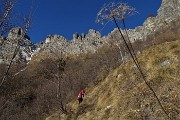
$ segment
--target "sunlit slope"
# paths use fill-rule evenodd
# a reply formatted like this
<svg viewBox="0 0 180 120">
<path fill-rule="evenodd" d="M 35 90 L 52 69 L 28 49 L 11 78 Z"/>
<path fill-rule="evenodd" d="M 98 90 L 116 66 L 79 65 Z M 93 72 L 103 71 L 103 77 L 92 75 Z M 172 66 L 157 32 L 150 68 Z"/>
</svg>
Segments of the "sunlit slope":
<svg viewBox="0 0 180 120">
<path fill-rule="evenodd" d="M 80 120 L 143 120 L 167 120 L 166 116 L 159 106 L 157 101 L 142 79 L 137 68 L 131 60 L 124 65 L 122 65 L 117 68 L 109 73 L 108 77 L 103 81 L 94 86 L 87 88 L 85 97 L 83 102 L 79 107 L 76 101 L 69 103 L 72 113 L 69 115 L 62 115 L 61 118 L 71 120 L 75 119 Z M 173 120 L 180 120 L 180 40 L 171 42 L 167 42 L 150 48 L 144 51 L 137 56 L 146 78 L 158 96 L 167 113 L 171 116 Z M 58 119 L 56 113 L 46 119 L 49 120 L 54 120 Z"/>
</svg>

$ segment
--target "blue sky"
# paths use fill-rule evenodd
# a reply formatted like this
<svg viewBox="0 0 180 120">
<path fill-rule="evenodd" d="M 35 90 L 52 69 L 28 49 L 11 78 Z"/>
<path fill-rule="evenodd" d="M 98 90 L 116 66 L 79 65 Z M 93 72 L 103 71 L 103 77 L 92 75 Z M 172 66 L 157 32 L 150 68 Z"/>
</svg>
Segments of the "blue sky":
<svg viewBox="0 0 180 120">
<path fill-rule="evenodd" d="M 46 36 L 50 34 L 56 34 L 61 35 L 70 40 L 72 39 L 73 33 L 77 32 L 79 34 L 83 33 L 87 34 L 88 30 L 90 29 L 94 29 L 100 31 L 102 35 L 106 35 L 112 31 L 115 27 L 114 23 L 108 23 L 105 27 L 99 24 L 96 24 L 95 22 L 97 14 L 103 5 L 105 3 L 112 2 L 110 1 L 121 2 L 125 2 L 129 5 L 135 8 L 140 13 L 126 19 L 126 23 L 127 27 L 131 29 L 143 24 L 144 21 L 150 13 L 157 14 L 157 11 L 161 4 L 162 0 L 33 0 L 34 12 L 32 26 L 28 34 L 29 34 L 30 38 L 33 43 L 36 43 L 40 41 L 45 40 Z M 17 4 L 16 5 L 19 10 L 25 12 L 29 9 L 32 4 L 32 0 L 19 0 Z M 120 22 L 119 21 L 119 25 L 122 26 Z"/>
</svg>

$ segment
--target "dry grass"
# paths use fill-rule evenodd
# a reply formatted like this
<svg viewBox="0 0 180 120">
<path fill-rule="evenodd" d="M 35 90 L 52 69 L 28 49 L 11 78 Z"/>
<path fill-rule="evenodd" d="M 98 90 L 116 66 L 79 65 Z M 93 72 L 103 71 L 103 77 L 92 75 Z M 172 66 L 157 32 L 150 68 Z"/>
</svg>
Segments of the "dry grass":
<svg viewBox="0 0 180 120">
<path fill-rule="evenodd" d="M 123 66 L 121 66 L 110 72 L 110 73 L 106 79 L 96 86 L 86 89 L 87 93 L 83 102 L 80 106 L 77 105 L 77 101 L 72 102 L 68 104 L 71 108 L 73 114 L 66 116 L 62 116 L 62 119 L 92 120 L 142 120 L 140 119 L 149 120 L 163 120 L 167 119 L 150 90 L 147 87 L 141 78 L 133 62 L 131 60 Z M 138 57 L 139 60 L 147 79 L 157 94 L 170 117 L 174 120 L 180 120 L 180 84 L 180 40 L 170 42 L 166 42 L 162 44 L 154 46 L 146 50 L 140 55 Z M 56 120 L 57 116 L 55 114 L 45 120 Z"/>
</svg>

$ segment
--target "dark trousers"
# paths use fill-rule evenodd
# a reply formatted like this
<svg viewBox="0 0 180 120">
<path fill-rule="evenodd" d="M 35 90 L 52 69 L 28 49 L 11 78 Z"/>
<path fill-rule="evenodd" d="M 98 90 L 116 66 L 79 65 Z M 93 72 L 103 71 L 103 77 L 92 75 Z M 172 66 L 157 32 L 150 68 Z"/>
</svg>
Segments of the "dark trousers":
<svg viewBox="0 0 180 120">
<path fill-rule="evenodd" d="M 83 98 L 78 98 L 79 105 L 83 100 Z"/>
</svg>

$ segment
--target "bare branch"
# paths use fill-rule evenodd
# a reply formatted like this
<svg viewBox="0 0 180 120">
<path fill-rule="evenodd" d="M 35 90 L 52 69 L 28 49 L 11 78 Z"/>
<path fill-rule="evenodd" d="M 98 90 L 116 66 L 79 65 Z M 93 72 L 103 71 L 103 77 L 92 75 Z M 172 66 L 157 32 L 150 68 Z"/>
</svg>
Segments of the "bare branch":
<svg viewBox="0 0 180 120">
<path fill-rule="evenodd" d="M 1 9 L 0 14 L 0 34 L 2 35 L 8 32 L 12 27 L 11 18 L 11 14 L 15 4 L 15 0 L 3 0 L 1 4 L 2 11 Z"/>
<path fill-rule="evenodd" d="M 136 9 L 132 7 L 127 5 L 127 3 L 122 3 L 120 2 L 118 3 L 111 2 L 107 4 L 104 4 L 100 11 L 97 14 L 96 22 L 99 23 L 103 24 L 107 22 L 108 21 L 113 21 L 113 17 L 117 18 L 115 19 L 117 20 L 121 20 L 126 18 L 127 17 L 134 15 L 135 13 L 139 13 L 135 10 Z"/>
<path fill-rule="evenodd" d="M 3 9 L 0 17 L 0 28 L 6 20 L 10 14 L 10 12 L 11 12 L 14 5 L 15 4 L 13 0 L 6 0 L 4 4 L 4 11 Z"/>
<path fill-rule="evenodd" d="M 122 20 L 125 30 L 126 30 L 126 28 L 124 20 L 125 18 L 134 14 L 134 12 L 136 12 L 134 8 L 130 6 L 126 6 L 128 5 L 125 3 L 120 3 L 114 4 L 116 3 L 112 2 L 108 4 L 103 6 L 103 8 L 98 12 L 96 21 L 97 23 L 101 22 L 102 24 L 105 20 L 109 20 L 114 21 L 115 24 L 118 29 L 119 32 L 124 42 L 126 47 L 139 71 L 141 76 L 143 79 L 143 80 L 147 86 L 151 91 L 156 99 L 161 108 L 164 112 L 169 120 L 170 119 L 171 119 L 166 111 L 163 106 L 155 91 L 154 90 L 146 79 L 146 77 L 142 70 L 142 69 L 136 56 L 132 46 L 129 39 L 127 32 L 127 30 L 126 32 L 128 39 L 128 43 L 122 33 L 122 32 L 117 23 L 117 20 Z"/>
<path fill-rule="evenodd" d="M 20 38 L 18 39 L 17 40 L 17 44 L 14 50 L 14 52 L 9 64 L 4 76 L 3 77 L 2 81 L 0 83 L 0 88 L 2 86 L 6 79 L 9 73 L 9 71 L 13 62 L 13 61 L 15 58 L 20 49 L 20 44 L 27 32 L 30 26 L 30 21 L 28 18 L 27 21 L 25 21 L 24 25 L 25 23 L 25 30 L 23 30 L 23 31 Z M 32 19 L 31 17 L 29 18 Z M 28 15 L 30 16 L 32 15 Z"/>
</svg>

